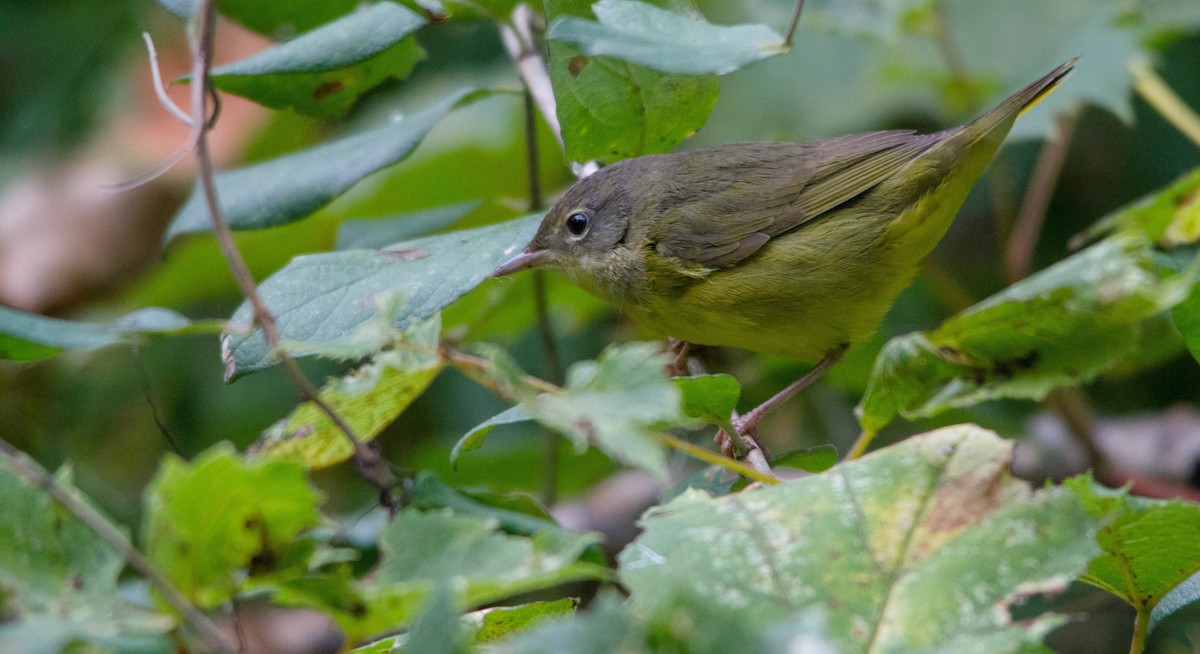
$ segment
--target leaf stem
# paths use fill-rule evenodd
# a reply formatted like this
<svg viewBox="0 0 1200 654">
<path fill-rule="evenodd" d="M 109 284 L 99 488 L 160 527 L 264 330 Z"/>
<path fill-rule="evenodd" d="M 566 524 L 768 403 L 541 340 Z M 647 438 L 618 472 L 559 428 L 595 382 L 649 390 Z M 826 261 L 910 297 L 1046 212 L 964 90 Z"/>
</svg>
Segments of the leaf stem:
<svg viewBox="0 0 1200 654">
<path fill-rule="evenodd" d="M 1006 278 L 1010 284 L 1025 278 L 1031 273 L 1033 253 L 1051 200 L 1061 174 L 1073 135 L 1077 114 L 1064 114 L 1056 116 L 1057 133 L 1046 141 L 1038 155 L 1028 188 L 1020 207 L 1006 250 L 1004 264 Z"/>
<path fill-rule="evenodd" d="M 1142 654 L 1144 649 L 1151 615 L 1152 607 L 1144 603 L 1137 609 L 1134 626 L 1134 632 L 1132 638 L 1129 652 L 1132 654 Z"/>
<path fill-rule="evenodd" d="M 859 458 L 864 454 L 877 433 L 873 431 L 863 430 L 845 456 L 844 460 L 854 460 Z"/>
<path fill-rule="evenodd" d="M 389 494 L 396 483 L 390 469 L 375 450 L 364 445 L 344 418 L 323 400 L 319 391 L 282 346 L 274 317 L 259 295 L 256 283 L 233 238 L 231 230 L 225 220 L 218 200 L 207 133 L 211 126 L 205 120 L 205 100 L 210 88 L 209 72 L 214 36 L 215 0 L 201 0 L 196 19 L 196 28 L 192 39 L 191 118 L 193 129 L 197 130 L 195 148 L 201 186 L 211 220 L 214 236 L 244 297 L 248 300 L 265 337 L 288 375 L 306 400 L 311 401 L 343 432 L 353 447 L 356 466 L 360 474 L 380 491 L 380 502 L 394 512 L 396 507 Z"/>
<path fill-rule="evenodd" d="M 804 0 L 797 0 L 791 21 L 787 32 L 783 42 L 783 46 L 790 48 L 795 34 L 797 30 L 799 21 L 801 16 L 804 5 Z"/>
<path fill-rule="evenodd" d="M 160 570 L 141 552 L 133 545 L 125 534 L 92 506 L 70 491 L 53 476 L 23 452 L 5 440 L 0 439 L 0 451 L 9 458 L 11 468 L 15 474 L 31 486 L 41 489 L 90 529 L 146 580 L 181 617 L 198 632 L 209 650 L 222 653 L 234 651 L 225 636 L 206 614 L 188 600 Z"/>
<path fill-rule="evenodd" d="M 1138 94 L 1176 128 L 1200 147 L 1200 116 L 1179 97 L 1151 67 L 1144 59 L 1137 59 L 1129 65 L 1134 78 L 1134 87 Z"/>
<path fill-rule="evenodd" d="M 666 433 L 660 433 L 659 437 L 665 444 L 686 454 L 710 464 L 719 466 L 758 482 L 770 485 L 776 485 L 782 482 L 772 475 L 761 472 L 753 467 L 735 459 L 704 448 L 687 441 Z"/>
</svg>

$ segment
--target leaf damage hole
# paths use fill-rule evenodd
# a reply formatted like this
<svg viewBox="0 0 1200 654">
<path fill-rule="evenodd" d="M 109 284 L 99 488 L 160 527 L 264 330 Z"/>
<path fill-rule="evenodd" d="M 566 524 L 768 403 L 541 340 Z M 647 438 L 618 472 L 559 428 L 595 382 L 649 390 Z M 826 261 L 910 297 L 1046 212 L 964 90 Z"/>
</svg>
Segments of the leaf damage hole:
<svg viewBox="0 0 1200 654">
<path fill-rule="evenodd" d="M 344 89 L 344 85 L 341 81 L 335 80 L 320 83 L 312 92 L 312 98 L 315 100 L 320 100 L 340 92 Z"/>
<path fill-rule="evenodd" d="M 568 66 L 568 71 L 572 77 L 577 78 L 582 72 L 588 63 L 588 57 L 584 55 L 578 55 L 570 59 Z"/>
<path fill-rule="evenodd" d="M 400 248 L 389 250 L 377 250 L 380 257 L 391 263 L 400 263 L 409 262 L 425 258 L 430 256 L 430 252 L 420 248 Z"/>
</svg>

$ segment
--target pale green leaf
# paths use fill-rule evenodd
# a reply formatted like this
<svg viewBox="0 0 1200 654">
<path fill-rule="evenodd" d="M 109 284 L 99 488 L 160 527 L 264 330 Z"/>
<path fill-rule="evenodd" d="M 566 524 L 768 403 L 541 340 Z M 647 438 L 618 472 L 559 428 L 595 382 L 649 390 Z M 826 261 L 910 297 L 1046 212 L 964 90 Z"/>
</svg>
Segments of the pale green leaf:
<svg viewBox="0 0 1200 654">
<path fill-rule="evenodd" d="M 260 284 L 259 294 L 276 318 L 281 337 L 296 354 L 337 352 L 343 345 L 349 348 L 344 354 L 362 356 L 371 352 L 355 350 L 364 339 L 361 330 L 370 328 L 384 314 L 394 328 L 403 329 L 428 318 L 488 278 L 500 262 L 527 245 L 542 217 L 536 215 L 492 226 L 443 234 L 396 244 L 382 250 L 355 250 L 300 256 Z M 250 334 L 228 333 L 224 339 L 223 355 L 229 380 L 274 364 L 275 360 L 259 329 Z M 251 308 L 245 304 L 232 316 L 233 323 L 251 323 Z"/>
<path fill-rule="evenodd" d="M 140 309 L 107 323 L 85 323 L 31 314 L 0 306 L 0 359 L 30 361 L 50 357 L 64 350 L 87 350 L 122 343 L 133 343 L 146 336 L 159 335 L 176 335 L 186 333 L 214 333 L 221 330 L 225 324 L 215 321 L 193 322 L 174 311 L 156 307 Z"/>
<path fill-rule="evenodd" d="M 1098 550 L 1094 540 L 1103 518 L 1090 516 L 1073 493 L 1056 487 L 1034 491 L 1008 473 L 1012 444 L 976 426 L 960 425 L 918 436 L 822 474 L 771 487 L 760 487 L 715 499 L 693 490 L 645 514 L 642 535 L 619 556 L 621 577 L 638 607 L 655 607 L 673 597 L 704 597 L 725 611 L 754 615 L 769 621 L 811 611 L 825 615 L 825 632 L 839 651 L 1016 652 L 1036 644 L 1058 620 L 1049 615 L 1014 623 L 1007 608 L 1030 593 L 1050 593 L 1066 587 Z"/>
<path fill-rule="evenodd" d="M 383 248 L 403 240 L 412 239 L 449 226 L 476 209 L 483 203 L 479 201 L 470 201 L 427 210 L 408 213 L 386 218 L 349 220 L 342 222 L 339 226 L 336 245 L 338 250 Z"/>
<path fill-rule="evenodd" d="M 598 23 L 572 16 L 559 17 L 549 28 L 547 36 L 552 39 L 573 44 L 585 54 L 592 56 L 609 56 L 664 72 L 686 75 L 727 74 L 759 60 L 785 51 L 782 37 L 766 26 L 760 25 L 719 26 L 710 24 L 698 17 L 685 16 L 634 0 L 601 0 L 591 6 Z"/>
</svg>

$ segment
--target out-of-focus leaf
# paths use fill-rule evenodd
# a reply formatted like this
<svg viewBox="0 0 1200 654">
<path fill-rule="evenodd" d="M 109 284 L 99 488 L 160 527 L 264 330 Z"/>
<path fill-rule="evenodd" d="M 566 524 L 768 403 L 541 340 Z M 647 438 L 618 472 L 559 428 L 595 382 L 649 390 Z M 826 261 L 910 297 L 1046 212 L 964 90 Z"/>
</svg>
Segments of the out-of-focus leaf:
<svg viewBox="0 0 1200 654">
<path fill-rule="evenodd" d="M 550 27 L 546 35 L 551 39 L 573 44 L 585 54 L 592 56 L 609 56 L 664 72 L 686 75 L 727 74 L 759 60 L 785 51 L 782 37 L 766 26 L 760 25 L 719 26 L 710 24 L 697 17 L 685 16 L 634 0 L 600 0 L 591 7 L 599 23 L 570 16 L 559 17 Z"/>
<path fill-rule="evenodd" d="M 863 430 L 874 433 L 899 414 L 909 418 L 935 415 L 949 408 L 973 405 L 984 400 L 1007 397 L 1040 399 L 1052 389 L 1089 380 L 1137 348 L 1140 322 L 1181 302 L 1195 281 L 1182 274 L 1163 279 L 1155 269 L 1147 240 L 1134 234 L 1118 234 L 1018 283 L 946 321 L 934 331 L 913 333 L 891 339 L 879 356 L 865 395 L 857 410 Z"/>
<path fill-rule="evenodd" d="M 574 613 L 578 601 L 570 598 L 551 601 L 535 602 L 509 607 L 501 606 L 479 612 L 481 623 L 475 637 L 475 643 L 485 643 L 495 641 L 521 633 L 549 619 L 568 617 Z"/>
<path fill-rule="evenodd" d="M 368 600 L 365 615 L 357 617 L 359 633 L 395 628 L 411 622 L 421 602 L 440 584 L 448 584 L 460 606 L 477 606 L 571 581 L 606 578 L 607 572 L 602 565 L 579 561 L 580 556 L 597 542 L 594 535 L 569 533 L 564 530 L 539 533 L 530 538 L 503 534 L 496 520 L 454 514 L 448 511 L 426 512 L 408 510 L 401 513 L 386 529 L 380 540 L 382 552 L 379 566 L 361 591 Z"/>
<path fill-rule="evenodd" d="M 494 644 L 488 651 L 497 654 L 559 654 L 565 652 L 576 654 L 635 654 L 647 651 L 645 644 L 645 627 L 637 622 L 625 606 L 612 594 L 602 594 L 585 612 L 578 614 L 573 619 L 548 621 L 527 632 Z"/>
<path fill-rule="evenodd" d="M 176 335 L 186 333 L 216 333 L 224 327 L 223 322 L 213 321 L 194 322 L 171 310 L 154 307 L 139 310 L 107 323 L 84 323 L 26 313 L 0 306 L 0 359 L 30 361 L 50 357 L 64 350 L 87 350 L 120 343 L 132 343 L 142 337 L 154 335 Z"/>
<path fill-rule="evenodd" d="M 1173 308 L 1171 314 L 1172 321 L 1183 337 L 1189 351 L 1196 360 L 1200 362 L 1200 282 L 1193 287 L 1188 297 Z"/>
<path fill-rule="evenodd" d="M 498 357 L 487 373 L 512 389 L 528 417 L 567 436 L 581 450 L 593 444 L 610 456 L 629 465 L 642 468 L 666 482 L 666 459 L 664 447 L 656 435 L 664 429 L 690 424 L 691 420 L 683 412 L 680 390 L 665 375 L 668 357 L 656 343 L 628 343 L 608 347 L 596 360 L 576 363 L 568 370 L 566 383 L 562 393 L 536 393 L 516 379 L 515 365 L 502 356 Z M 479 446 L 486 431 L 497 424 L 516 421 L 520 414 L 509 410 L 477 427 L 459 442 L 456 448 L 459 452 Z"/>
<path fill-rule="evenodd" d="M 159 0 L 159 4 L 172 14 L 182 19 L 189 19 L 196 14 L 199 8 L 200 0 Z"/>
<path fill-rule="evenodd" d="M 1097 514 L 1115 514 L 1115 518 L 1101 530 L 1097 537 L 1103 553 L 1091 562 L 1082 580 L 1114 593 L 1139 611 L 1151 609 L 1171 590 L 1200 570 L 1200 506 L 1179 500 L 1160 500 L 1132 497 L 1121 491 L 1114 491 L 1095 485 L 1089 476 L 1068 480 L 1066 486 L 1075 493 L 1089 510 Z"/>
<path fill-rule="evenodd" d="M 771 461 L 772 467 L 787 467 L 796 468 L 813 473 L 819 473 L 829 469 L 837 462 L 837 449 L 831 445 L 825 444 L 809 448 L 795 450 L 782 454 Z"/>
<path fill-rule="evenodd" d="M 147 556 L 189 599 L 203 607 L 219 606 L 256 583 L 290 571 L 303 571 L 306 563 L 307 542 L 296 538 L 301 531 L 319 525 L 318 495 L 309 485 L 302 467 L 286 461 L 245 461 L 229 444 L 219 444 L 187 463 L 169 454 L 148 490 L 143 535 Z"/>
<path fill-rule="evenodd" d="M 290 0 L 286 2 L 263 2 L 259 0 L 218 0 L 217 5 L 219 12 L 251 30 L 276 38 L 285 38 L 298 33 L 307 31 L 353 11 L 355 7 L 361 4 L 360 0 Z"/>
<path fill-rule="evenodd" d="M 408 213 L 387 218 L 354 220 L 344 221 L 339 227 L 336 245 L 338 250 L 361 249 L 379 249 L 403 240 L 415 238 L 447 227 L 473 211 L 481 205 L 480 201 L 475 200 L 423 211 Z"/>
<path fill-rule="evenodd" d="M 876 0 L 813 0 L 805 4 L 802 18 L 810 27 L 859 36 L 866 36 L 894 40 L 906 31 L 914 30 L 914 24 L 921 24 L 933 10 L 933 0 L 894 0 L 883 2 Z"/>
<path fill-rule="evenodd" d="M 322 399 L 347 422 L 360 442 L 370 442 L 424 391 L 445 365 L 437 350 L 440 321 L 435 319 L 411 329 L 393 349 L 380 353 L 371 361 L 342 378 L 330 381 L 321 391 Z M 323 410 L 311 402 L 305 402 L 286 417 L 265 431 L 255 446 L 255 451 L 266 458 L 294 461 L 310 469 L 324 468 L 346 460 L 354 455 L 354 449 L 346 435 Z"/>
<path fill-rule="evenodd" d="M 0 544 L 0 603 L 5 617 L 0 622 L 0 652 L 54 653 L 85 643 L 112 651 L 166 652 L 174 651 L 165 633 L 174 626 L 169 618 L 132 606 L 121 599 L 116 579 L 124 566 L 122 555 L 105 544 L 98 536 L 40 488 L 28 486 L 13 469 L 19 464 L 0 452 Z M 73 487 L 69 473 L 58 474 L 59 483 L 69 488 Z"/>
<path fill-rule="evenodd" d="M 403 646 L 398 650 L 403 654 L 463 654 L 467 651 L 467 643 L 452 593 L 445 583 L 441 583 L 425 603 L 424 609 L 419 617 L 415 620 Z"/>
<path fill-rule="evenodd" d="M 671 379 L 681 391 L 683 407 L 685 415 L 726 428 L 727 433 L 733 433 L 731 422 L 732 414 L 736 407 L 741 391 L 740 383 L 730 375 L 718 374 L 716 375 L 701 375 L 689 377 L 676 377 Z"/>
<path fill-rule="evenodd" d="M 1185 174 L 1163 189 L 1158 190 L 1102 218 L 1073 240 L 1079 242 L 1108 234 L 1121 229 L 1141 230 L 1153 241 L 1167 247 L 1195 243 L 1200 237 L 1200 167 Z"/>
<path fill-rule="evenodd" d="M 1014 623 L 1007 608 L 1030 593 L 1051 593 L 1065 588 L 1098 550 L 1094 539 L 1103 519 L 1089 514 L 1072 492 L 1057 488 L 1034 491 L 1008 473 L 1012 444 L 976 426 L 960 425 L 918 436 L 822 474 L 771 487 L 761 487 L 715 499 L 693 490 L 645 514 L 642 535 L 618 557 L 621 576 L 635 603 L 644 608 L 657 606 L 673 597 L 701 596 L 727 610 L 773 619 L 814 610 L 826 616 L 826 633 L 838 651 L 857 651 L 865 647 L 880 651 L 1015 652 L 1034 646 L 1059 619 L 1049 615 Z"/>
<path fill-rule="evenodd" d="M 448 508 L 459 514 L 470 515 L 496 520 L 506 532 L 529 535 L 542 531 L 563 529 L 542 508 L 526 497 L 524 502 L 517 498 L 522 496 L 505 496 L 489 495 L 482 497 L 477 493 L 470 493 L 450 487 L 427 470 L 417 474 L 410 493 L 413 507 L 424 510 Z"/>
<path fill-rule="evenodd" d="M 452 449 L 450 456 L 451 463 L 456 464 L 460 456 L 465 452 L 469 452 L 479 448 L 487 436 L 495 427 L 529 421 L 533 419 L 523 405 L 516 405 L 494 416 L 474 427 L 458 440 Z"/>
<path fill-rule="evenodd" d="M 215 177 L 218 196 L 225 220 L 234 229 L 258 229 L 286 224 L 305 217 L 328 203 L 368 175 L 402 160 L 410 154 L 437 122 L 453 108 L 478 96 L 481 91 L 459 90 L 422 110 L 403 117 L 388 125 L 239 169 L 218 173 Z M 208 210 L 202 193 L 194 192 L 172 221 L 164 237 L 167 242 L 182 234 L 209 230 L 211 226 Z"/>
<path fill-rule="evenodd" d="M 359 96 L 388 79 L 406 77 L 424 54 L 411 34 L 426 23 L 425 19 L 401 5 L 385 1 L 346 16 L 287 42 L 241 60 L 213 69 L 212 82 L 219 88 L 276 109 L 290 108 L 302 114 L 318 116 L 342 116 Z"/>
<path fill-rule="evenodd" d="M 536 215 L 496 225 L 444 234 L 397 244 L 381 250 L 355 250 L 300 256 L 260 284 L 259 293 L 276 318 L 281 337 L 298 356 L 359 341 L 358 329 L 380 316 L 380 296 L 392 294 L 401 305 L 388 313 L 392 326 L 403 330 L 416 321 L 427 319 L 488 278 L 502 260 L 527 245 L 542 218 Z M 259 329 L 248 335 L 229 333 L 224 337 L 223 348 L 227 380 L 273 365 L 274 359 Z M 250 324 L 251 308 L 245 304 L 234 313 L 233 323 Z"/>
</svg>

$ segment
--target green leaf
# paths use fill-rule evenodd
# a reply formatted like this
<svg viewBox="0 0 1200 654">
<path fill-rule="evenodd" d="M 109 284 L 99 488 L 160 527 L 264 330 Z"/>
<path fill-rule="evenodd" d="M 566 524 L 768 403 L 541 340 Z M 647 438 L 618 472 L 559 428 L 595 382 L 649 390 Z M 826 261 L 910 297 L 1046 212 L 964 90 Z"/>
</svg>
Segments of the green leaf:
<svg viewBox="0 0 1200 654">
<path fill-rule="evenodd" d="M 573 619 L 547 621 L 528 632 L 495 644 L 489 651 L 495 654 L 559 654 L 566 651 L 575 654 L 632 654 L 648 651 L 644 644 L 645 636 L 645 627 L 637 622 L 624 605 L 616 598 L 614 593 L 601 593 L 586 612 L 576 615 Z"/>
<path fill-rule="evenodd" d="M 688 377 L 676 377 L 671 380 L 681 390 L 682 406 L 685 415 L 726 428 L 727 433 L 734 433 L 731 423 L 732 416 L 740 396 L 741 387 L 737 380 L 730 375 L 718 374 L 716 375 L 700 375 Z"/>
<path fill-rule="evenodd" d="M 837 462 L 837 450 L 833 445 L 825 444 L 809 448 L 795 450 L 782 454 L 771 461 L 772 467 L 787 467 L 796 468 L 813 473 L 819 473 L 829 469 Z"/>
<path fill-rule="evenodd" d="M 350 346 L 348 354 L 360 356 L 370 353 L 355 349 L 362 340 L 360 329 L 370 328 L 383 313 L 394 328 L 401 329 L 428 318 L 488 278 L 501 261 L 526 246 L 540 222 L 540 214 L 491 226 L 443 234 L 397 244 L 381 250 L 356 250 L 301 256 L 265 280 L 259 287 L 260 296 L 276 318 L 281 337 L 299 356 Z M 227 380 L 274 365 L 275 361 L 259 329 L 247 335 L 230 333 L 224 337 L 223 348 Z M 250 324 L 252 310 L 246 303 L 233 314 L 233 323 Z M 403 304 L 388 308 L 393 299 Z"/>
<path fill-rule="evenodd" d="M 1109 591 L 1139 610 L 1151 609 L 1171 590 L 1200 570 L 1200 506 L 1178 500 L 1159 500 L 1131 497 L 1121 491 L 1114 491 L 1095 485 L 1089 475 L 1068 480 L 1065 485 L 1077 495 L 1088 509 L 1098 514 L 1116 514 L 1115 519 L 1101 530 L 1097 537 L 1103 553 L 1091 562 L 1082 580 Z"/>
<path fill-rule="evenodd" d="M 141 337 L 153 335 L 176 335 L 186 333 L 212 333 L 224 328 L 224 323 L 216 321 L 193 322 L 171 310 L 154 307 L 141 309 L 107 323 L 88 323 L 71 321 L 27 313 L 0 306 L 0 360 L 31 361 L 50 357 L 64 350 L 87 350 L 116 344 L 137 342 Z"/>
<path fill-rule="evenodd" d="M 1074 240 L 1081 241 L 1112 233 L 1119 230 L 1138 230 L 1146 234 L 1149 239 L 1166 247 L 1195 243 L 1200 237 L 1200 168 L 1196 168 L 1180 177 L 1165 188 L 1157 190 L 1100 219 Z"/>
<path fill-rule="evenodd" d="M 1200 362 L 1200 283 L 1194 285 L 1189 296 L 1173 308 L 1171 314 L 1172 321 L 1181 334 L 1189 351 L 1196 360 Z"/>
<path fill-rule="evenodd" d="M 359 249 L 378 249 L 407 239 L 411 239 L 449 226 L 481 206 L 482 201 L 474 200 L 429 210 L 407 213 L 388 218 L 348 220 L 341 223 L 338 230 L 336 249 L 340 250 Z"/>
<path fill-rule="evenodd" d="M 450 509 L 459 514 L 494 519 L 508 533 L 530 535 L 545 531 L 559 531 L 563 529 L 536 502 L 524 495 L 500 495 L 477 491 L 460 490 L 447 485 L 431 472 L 423 471 L 418 473 L 410 491 L 412 506 L 421 510 Z"/>
<path fill-rule="evenodd" d="M 119 651 L 166 652 L 174 651 L 164 633 L 175 626 L 170 618 L 132 606 L 120 598 L 117 578 L 124 566 L 122 557 L 41 488 L 28 486 L 14 470 L 19 464 L 0 452 L 0 542 L 0 610 L 0 652 L 56 653 L 73 644 L 86 643 Z M 75 492 L 68 471 L 57 474 L 58 482 Z"/>
<path fill-rule="evenodd" d="M 520 400 L 526 416 L 568 437 L 580 451 L 593 444 L 611 457 L 626 464 L 644 469 L 666 483 L 666 457 L 664 447 L 657 435 L 663 430 L 692 423 L 683 412 L 680 389 L 665 376 L 668 357 L 657 343 L 627 343 L 606 348 L 596 360 L 576 363 L 567 371 L 567 381 L 562 393 L 536 393 L 515 379 L 515 365 L 504 356 L 495 356 L 488 374 L 505 386 Z M 520 419 L 522 415 L 514 409 L 500 414 L 469 432 L 456 447 L 459 452 L 476 448 L 491 427 Z"/>
<path fill-rule="evenodd" d="M 693 490 L 645 514 L 642 535 L 618 557 L 621 577 L 638 607 L 655 607 L 674 597 L 703 597 L 723 609 L 771 620 L 814 611 L 824 615 L 826 632 L 837 651 L 861 651 L 1016 652 L 1036 644 L 1059 619 L 1047 616 L 1014 623 L 1007 608 L 1029 594 L 1059 591 L 1084 569 L 1098 548 L 1094 540 L 1103 518 L 1090 516 L 1072 492 L 1052 487 L 1034 492 L 1008 473 L 1012 444 L 976 426 L 960 425 L 921 435 L 818 475 L 771 487 L 758 487 L 716 499 Z"/>
<path fill-rule="evenodd" d="M 292 40 L 239 61 L 216 68 L 211 73 L 213 83 L 219 88 L 276 109 L 293 109 L 301 114 L 319 116 L 340 116 L 346 113 L 359 96 L 388 79 L 406 77 L 424 54 L 411 34 L 426 23 L 425 19 L 409 9 L 392 2 L 380 2 L 302 35 Z"/>
<path fill-rule="evenodd" d="M 318 495 L 307 482 L 303 468 L 287 461 L 245 461 L 228 443 L 213 446 L 189 463 L 169 454 L 148 489 L 143 534 L 147 556 L 185 596 L 202 607 L 217 607 L 249 588 L 283 574 L 304 571 L 306 542 L 296 538 L 301 532 L 319 524 Z"/>
<path fill-rule="evenodd" d="M 547 38 L 573 44 L 588 56 L 609 56 L 664 72 L 686 75 L 723 75 L 745 67 L 754 62 L 786 51 L 782 37 L 765 25 L 715 26 L 697 17 L 685 16 L 632 0 L 601 0 L 591 6 L 599 23 L 570 16 L 563 16 L 554 21 L 547 33 Z"/>
<path fill-rule="evenodd" d="M 582 162 L 594 160 L 610 162 L 646 154 L 668 152 L 703 126 L 716 101 L 720 82 L 713 76 L 691 77 L 662 73 L 609 57 L 589 57 L 570 45 L 551 40 L 549 44 L 549 68 L 568 160 Z"/>
<path fill-rule="evenodd" d="M 857 410 L 863 430 L 875 432 L 899 414 L 909 418 L 933 416 L 947 409 L 1004 397 L 1040 399 L 1053 388 L 1087 381 L 1136 350 L 1141 322 L 1185 299 L 1194 280 L 1181 275 L 1163 279 L 1155 269 L 1151 250 L 1144 239 L 1132 234 L 1118 234 L 1056 264 L 945 321 L 934 331 L 907 334 L 891 339 L 878 357 L 864 397 Z"/>
<path fill-rule="evenodd" d="M 475 450 L 482 446 L 483 442 L 487 436 L 495 427 L 529 421 L 533 419 L 523 405 L 516 405 L 494 416 L 474 427 L 458 440 L 452 449 L 450 456 L 451 464 L 456 466 L 459 459 L 463 453 Z"/>
<path fill-rule="evenodd" d="M 441 370 L 445 363 L 437 353 L 440 321 L 433 320 L 409 332 L 410 338 L 390 350 L 381 353 L 372 360 L 344 377 L 328 382 L 321 391 L 323 401 L 347 422 L 360 442 L 370 442 L 420 396 Z M 354 449 L 346 435 L 323 410 L 311 402 L 306 402 L 264 432 L 254 447 L 255 452 L 267 458 L 297 462 L 309 469 L 319 469 L 345 461 L 354 455 Z"/>
<path fill-rule="evenodd" d="M 480 611 L 482 622 L 475 636 L 475 642 L 480 643 L 492 642 L 524 632 L 551 619 L 566 617 L 573 614 L 578 603 L 575 599 L 566 598 L 552 601 L 535 602 L 509 607 L 502 606 Z"/>
<path fill-rule="evenodd" d="M 360 0 L 290 0 L 286 2 L 263 2 L 259 0 L 218 0 L 217 4 L 219 12 L 251 30 L 272 37 L 285 37 L 314 28 L 353 11 L 355 7 L 361 4 Z"/>
<path fill-rule="evenodd" d="M 355 617 L 348 630 L 359 634 L 392 629 L 411 622 L 423 600 L 440 584 L 448 584 L 460 606 L 477 606 L 571 581 L 606 578 L 604 566 L 580 561 L 579 557 L 597 542 L 594 535 L 569 533 L 564 530 L 541 532 L 530 538 L 503 534 L 496 520 L 454 514 L 448 511 L 424 512 L 405 510 L 385 529 L 380 542 L 382 552 L 379 565 L 362 590 L 367 601 L 364 615 Z M 338 621 L 347 628 L 346 616 Z"/>
<path fill-rule="evenodd" d="M 933 0 L 893 0 L 886 2 L 875 0 L 813 0 L 804 6 L 803 20 L 811 27 L 858 36 L 866 36 L 892 40 L 898 39 L 903 33 L 912 29 L 932 10 Z"/>
<path fill-rule="evenodd" d="M 218 198 L 226 221 L 234 229 L 259 229 L 291 223 L 308 215 L 327 204 L 370 174 L 401 161 L 413 151 L 429 131 L 453 108 L 478 97 L 480 91 L 460 90 L 422 110 L 406 116 L 388 125 L 239 169 L 218 173 L 215 177 Z M 171 222 L 164 238 L 166 242 L 182 234 L 205 231 L 211 228 L 209 213 L 202 193 L 195 190 Z"/>
<path fill-rule="evenodd" d="M 414 622 L 407 636 L 404 646 L 400 648 L 400 653 L 419 654 L 461 654 L 467 651 L 467 644 L 452 593 L 445 584 L 439 584 L 436 590 L 425 604 L 423 612 Z"/>
</svg>

